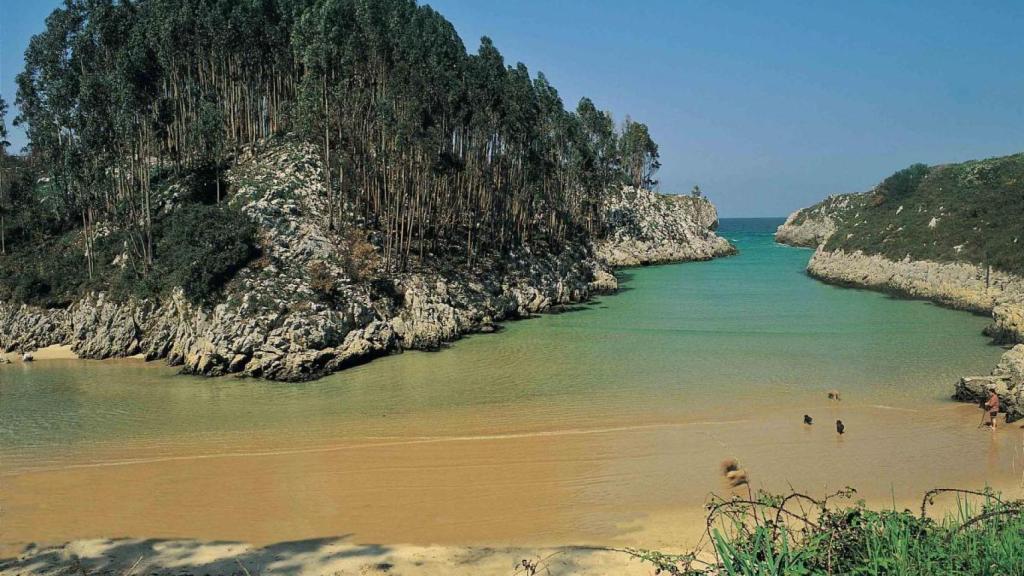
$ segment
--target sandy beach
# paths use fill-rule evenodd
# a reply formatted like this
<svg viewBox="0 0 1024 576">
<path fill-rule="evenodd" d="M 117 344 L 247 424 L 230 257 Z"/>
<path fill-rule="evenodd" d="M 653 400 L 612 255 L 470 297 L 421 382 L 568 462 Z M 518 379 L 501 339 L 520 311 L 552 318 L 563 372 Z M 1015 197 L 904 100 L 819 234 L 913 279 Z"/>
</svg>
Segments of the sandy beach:
<svg viewBox="0 0 1024 576">
<path fill-rule="evenodd" d="M 57 360 L 66 360 L 79 359 L 78 355 L 74 353 L 69 345 L 51 345 L 31 352 L 34 361 Z M 2 355 L 9 359 L 12 362 L 22 362 L 22 354 L 11 352 Z"/>
<path fill-rule="evenodd" d="M 956 405 L 929 415 L 851 406 L 844 408 L 849 420 L 858 423 L 856 434 L 842 440 L 775 420 L 571 432 L 412 441 L 381 441 L 302 447 L 293 441 L 270 450 L 265 439 L 217 453 L 212 445 L 158 453 L 153 446 L 118 446 L 111 451 L 89 450 L 56 465 L 2 472 L 6 574 L 56 574 L 80 560 L 90 574 L 124 574 L 143 556 L 136 573 L 240 573 L 239 561 L 253 574 L 514 574 L 514 564 L 553 555 L 551 574 L 650 574 L 650 568 L 601 547 L 690 551 L 703 535 L 704 503 L 711 492 L 730 495 L 717 470 L 722 454 L 736 454 L 753 475 L 753 490 L 786 491 L 788 476 L 798 488 L 816 495 L 851 483 L 872 506 L 917 509 L 922 492 L 938 485 L 993 486 L 1012 498 L 1021 497 L 1021 432 L 1015 424 L 995 433 L 970 429 L 976 415 L 971 407 Z M 955 451 L 963 466 L 945 467 L 937 454 L 948 449 L 956 429 L 972 431 Z M 915 429 L 930 441 L 904 442 Z M 894 484 L 870 482 L 881 470 Z M 130 535 L 147 540 L 107 540 Z"/>
<path fill-rule="evenodd" d="M 33 361 L 64 360 L 77 360 L 81 358 L 72 350 L 70 345 L 52 345 L 31 351 Z M 7 353 L 0 353 L 0 357 L 5 357 L 12 363 L 17 363 L 22 361 L 22 354 L 15 352 L 9 352 Z M 144 359 L 144 354 L 136 354 L 122 358 L 111 358 L 103 361 L 109 362 L 127 359 Z"/>
<path fill-rule="evenodd" d="M 324 574 L 368 576 L 398 574 L 410 576 L 445 574 L 451 576 L 510 575 L 527 573 L 523 561 L 537 566 L 540 574 L 592 576 L 611 574 L 630 576 L 650 575 L 652 568 L 622 552 L 595 548 L 574 547 L 537 549 L 435 546 L 384 546 L 355 544 L 344 538 L 287 542 L 261 547 L 231 542 L 207 542 L 192 540 L 83 540 L 47 548 L 31 548 L 16 559 L 0 562 L 0 575 L 33 574 L 55 576 L 80 569 L 91 575 L 108 574 L 128 575 L 155 574 L 288 574 L 294 576 L 316 576 Z"/>
</svg>

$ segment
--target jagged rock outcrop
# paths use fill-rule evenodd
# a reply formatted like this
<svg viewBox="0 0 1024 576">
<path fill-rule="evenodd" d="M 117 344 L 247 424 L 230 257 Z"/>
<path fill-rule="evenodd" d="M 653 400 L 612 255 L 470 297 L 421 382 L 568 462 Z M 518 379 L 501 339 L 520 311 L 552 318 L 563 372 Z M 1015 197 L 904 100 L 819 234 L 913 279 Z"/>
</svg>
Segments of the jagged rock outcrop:
<svg viewBox="0 0 1024 576">
<path fill-rule="evenodd" d="M 98 359 L 142 354 L 148 360 L 163 359 L 187 373 L 209 375 L 237 374 L 279 380 L 304 380 L 318 377 L 373 357 L 405 349 L 432 349 L 472 331 L 493 331 L 495 322 L 527 316 L 588 299 L 596 293 L 614 291 L 618 283 L 608 264 L 600 260 L 586 244 L 570 244 L 557 253 L 536 253 L 526 246 L 502 256 L 501 264 L 482 258 L 472 270 L 424 268 L 417 272 L 353 279 L 347 247 L 331 238 L 326 220 L 326 197 L 317 149 L 310 144 L 290 143 L 245 151 L 227 175 L 234 188 L 229 201 L 258 225 L 261 257 L 234 275 L 219 305 L 203 306 L 189 301 L 179 289 L 164 299 L 114 301 L 102 293 L 89 294 L 65 309 L 45 309 L 0 302 L 0 350 L 30 350 L 56 344 L 69 345 L 80 357 Z M 615 204 L 626 230 L 616 230 L 619 245 L 628 244 L 636 233 L 643 238 L 630 245 L 646 247 L 630 254 L 647 254 L 644 261 L 703 259 L 729 252 L 729 244 L 712 233 L 718 218 L 712 205 L 703 199 L 656 199 L 652 193 L 640 190 L 641 206 L 632 212 L 623 203 Z"/>
<path fill-rule="evenodd" d="M 666 195 L 643 189 L 625 187 L 606 200 L 605 210 L 611 230 L 607 237 L 595 245 L 597 257 L 609 265 L 619 267 L 708 259 L 735 253 L 735 248 L 726 240 L 714 234 L 718 223 L 717 209 L 704 197 Z"/>
<path fill-rule="evenodd" d="M 1009 331 L 1015 326 L 1014 311 L 1024 299 L 1024 278 L 996 270 L 988 270 L 969 263 L 945 263 L 905 260 L 897 262 L 879 255 L 869 255 L 861 252 L 847 253 L 841 250 L 831 251 L 819 248 L 811 258 L 807 270 L 810 275 L 827 282 L 875 289 L 915 298 L 928 299 L 949 307 L 983 313 L 991 313 L 1000 307 L 1000 315 L 1007 316 L 1001 329 Z M 1019 309 L 1016 313 L 1016 323 L 1021 322 Z"/>
<path fill-rule="evenodd" d="M 995 306 L 992 311 L 994 322 L 986 328 L 985 333 L 994 339 L 998 344 L 1005 344 L 1019 342 L 1024 342 L 1024 302 L 1019 301 L 1015 303 L 1000 304 Z"/>
<path fill-rule="evenodd" d="M 859 251 L 849 255 L 841 250 L 827 251 L 821 246 L 812 257 L 807 269 L 811 276 L 830 283 L 875 289 L 913 298 L 927 299 L 948 307 L 992 315 L 993 323 L 984 331 L 998 343 L 1009 344 L 1024 342 L 1024 277 L 995 270 L 987 269 L 968 263 L 944 263 L 905 260 L 898 263 L 878 255 L 866 255 Z"/>
<path fill-rule="evenodd" d="M 960 379 L 955 388 L 954 399 L 966 402 L 980 403 L 987 399 L 989 391 L 995 391 L 1000 400 L 1000 409 L 1006 413 L 1006 422 L 1012 422 L 1024 418 L 1024 344 L 1016 346 L 1003 355 L 998 365 L 989 376 L 971 377 L 965 377 Z"/>
<path fill-rule="evenodd" d="M 862 194 L 843 194 L 830 196 L 825 200 L 813 206 L 799 210 L 791 214 L 783 224 L 778 227 L 775 237 L 777 242 L 789 245 L 815 248 L 824 242 L 836 231 L 838 224 L 842 222 L 848 210 L 857 206 L 862 202 Z"/>
</svg>

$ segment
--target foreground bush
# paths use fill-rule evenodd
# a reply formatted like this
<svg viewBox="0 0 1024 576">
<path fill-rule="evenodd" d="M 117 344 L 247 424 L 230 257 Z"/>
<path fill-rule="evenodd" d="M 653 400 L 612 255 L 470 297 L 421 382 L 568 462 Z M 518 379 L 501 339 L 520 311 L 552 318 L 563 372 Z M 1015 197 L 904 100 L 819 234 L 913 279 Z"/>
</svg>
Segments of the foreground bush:
<svg viewBox="0 0 1024 576">
<path fill-rule="evenodd" d="M 851 498 L 853 490 L 845 490 L 821 500 L 795 493 L 784 496 L 763 494 L 747 499 L 718 500 L 710 504 L 705 545 L 689 555 L 670 555 L 641 549 L 627 552 L 654 565 L 657 572 L 676 576 L 729 575 L 917 575 L 1024 576 L 1024 501 L 1005 501 L 994 493 L 940 489 L 925 494 L 920 511 L 870 510 L 862 502 L 838 506 L 834 502 Z M 938 520 L 929 517 L 927 509 L 936 496 L 956 497 L 957 509 Z"/>
</svg>

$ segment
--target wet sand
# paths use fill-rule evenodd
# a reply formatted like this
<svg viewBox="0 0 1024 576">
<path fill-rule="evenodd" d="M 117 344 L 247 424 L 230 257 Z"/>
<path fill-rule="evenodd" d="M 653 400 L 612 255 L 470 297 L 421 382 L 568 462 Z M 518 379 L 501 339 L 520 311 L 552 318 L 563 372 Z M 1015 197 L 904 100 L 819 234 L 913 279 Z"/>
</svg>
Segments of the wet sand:
<svg viewBox="0 0 1024 576">
<path fill-rule="evenodd" d="M 729 494 L 718 475 L 718 464 L 724 457 L 737 457 L 750 474 L 754 488 L 785 492 L 790 486 L 817 496 L 851 485 L 872 505 L 916 508 L 924 491 L 937 486 L 994 487 L 1014 498 L 1024 497 L 1024 430 L 1013 424 L 994 433 L 977 429 L 977 409 L 954 403 L 919 411 L 823 401 L 812 410 L 821 422 L 809 427 L 801 424 L 801 410 L 734 421 L 663 422 L 605 428 L 559 429 L 504 435 L 367 439 L 314 445 L 258 439 L 250 446 L 193 445 L 160 451 L 142 446 L 90 450 L 55 465 L 2 471 L 3 538 L 9 551 L 31 543 L 145 535 L 150 538 L 246 542 L 258 545 L 344 536 L 358 544 L 547 547 L 573 545 L 622 546 L 683 550 L 698 542 L 703 528 L 703 506 L 711 493 Z M 839 438 L 831 426 L 835 416 L 847 423 L 847 434 Z"/>
<path fill-rule="evenodd" d="M 72 351 L 70 346 L 64 345 L 54 345 L 40 348 L 32 352 L 33 361 L 60 360 L 78 359 L 78 356 Z M 12 362 L 21 362 L 22 355 L 17 353 L 7 353 L 5 356 Z"/>
</svg>

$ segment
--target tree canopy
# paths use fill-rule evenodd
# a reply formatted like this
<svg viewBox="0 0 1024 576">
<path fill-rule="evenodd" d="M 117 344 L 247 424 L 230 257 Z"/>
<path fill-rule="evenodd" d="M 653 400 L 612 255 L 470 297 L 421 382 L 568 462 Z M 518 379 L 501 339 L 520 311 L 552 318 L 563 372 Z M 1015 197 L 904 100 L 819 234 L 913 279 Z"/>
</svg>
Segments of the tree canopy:
<svg viewBox="0 0 1024 576">
<path fill-rule="evenodd" d="M 508 65 L 489 37 L 482 38 L 478 50 L 468 53 L 452 24 L 433 9 L 410 0 L 68 0 L 47 18 L 45 31 L 33 37 L 25 54 L 25 70 L 18 75 L 18 123 L 26 127 L 32 164 L 47 181 L 46 200 L 60 227 L 82 229 L 88 271 L 92 271 L 97 226 L 111 226 L 124 232 L 132 272 L 143 278 L 156 268 L 155 187 L 168 180 L 198 174 L 213 181 L 216 203 L 229 194 L 219 177 L 242 147 L 289 132 L 320 145 L 325 172 L 329 224 L 335 231 L 358 225 L 379 230 L 386 267 L 402 270 L 416 257 L 448 252 L 472 262 L 482 252 L 507 250 L 520 243 L 560 241 L 602 233 L 601 194 L 620 185 L 653 186 L 659 152 L 645 125 L 628 119 L 618 130 L 611 116 L 585 98 L 570 112 L 544 74 L 532 75 L 524 64 Z"/>
</svg>

